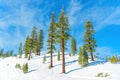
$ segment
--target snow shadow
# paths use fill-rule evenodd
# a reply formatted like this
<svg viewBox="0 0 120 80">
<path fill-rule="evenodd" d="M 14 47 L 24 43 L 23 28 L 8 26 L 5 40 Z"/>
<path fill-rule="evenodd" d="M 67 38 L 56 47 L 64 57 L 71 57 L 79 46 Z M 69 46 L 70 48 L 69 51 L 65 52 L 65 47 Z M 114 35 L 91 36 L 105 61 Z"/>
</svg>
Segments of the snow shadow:
<svg viewBox="0 0 120 80">
<path fill-rule="evenodd" d="M 50 58 L 49 54 L 48 56 L 47 54 L 46 58 Z M 56 54 L 51 57 L 56 57 L 57 55 Z M 43 57 L 44 57 L 44 56 L 43 55 Z"/>
<path fill-rule="evenodd" d="M 95 62 L 91 62 L 87 65 L 90 66 L 94 66 L 100 64 L 104 64 L 108 61 L 93 61 Z"/>
<path fill-rule="evenodd" d="M 66 66 L 71 65 L 73 63 L 77 62 L 79 60 L 71 60 L 73 61 L 66 62 Z"/>
<path fill-rule="evenodd" d="M 35 69 L 28 71 L 28 73 L 30 73 L 38 70 L 39 69 Z"/>
<path fill-rule="evenodd" d="M 82 69 L 80 68 L 77 68 L 73 69 L 65 73 L 66 74 L 68 74 L 77 70 Z"/>
</svg>

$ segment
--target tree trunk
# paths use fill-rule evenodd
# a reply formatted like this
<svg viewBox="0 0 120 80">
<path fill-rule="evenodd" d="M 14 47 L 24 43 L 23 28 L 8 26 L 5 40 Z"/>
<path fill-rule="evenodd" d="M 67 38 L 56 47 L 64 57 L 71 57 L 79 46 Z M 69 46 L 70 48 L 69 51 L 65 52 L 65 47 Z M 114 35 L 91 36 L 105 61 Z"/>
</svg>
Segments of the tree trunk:
<svg viewBox="0 0 120 80">
<path fill-rule="evenodd" d="M 30 50 L 28 58 L 29 61 L 31 57 L 31 50 Z"/>
<path fill-rule="evenodd" d="M 90 48 L 90 55 L 91 61 L 94 61 L 92 50 L 92 48 Z"/>
<path fill-rule="evenodd" d="M 65 73 L 65 61 L 64 48 L 64 39 L 62 39 L 62 73 Z"/>
<path fill-rule="evenodd" d="M 51 62 L 53 62 L 52 57 L 52 43 L 51 41 L 51 46 L 50 57 L 50 64 L 49 68 L 52 68 L 53 67 L 53 63 Z"/>
</svg>

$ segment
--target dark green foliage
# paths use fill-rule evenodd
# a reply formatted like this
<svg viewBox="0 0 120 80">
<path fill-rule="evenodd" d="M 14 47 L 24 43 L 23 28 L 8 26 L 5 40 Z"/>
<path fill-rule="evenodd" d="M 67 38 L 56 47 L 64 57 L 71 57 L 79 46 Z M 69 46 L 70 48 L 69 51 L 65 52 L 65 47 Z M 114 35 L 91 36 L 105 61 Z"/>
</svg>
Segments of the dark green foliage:
<svg viewBox="0 0 120 80">
<path fill-rule="evenodd" d="M 88 65 L 88 56 L 85 48 L 84 45 L 82 49 L 81 47 L 80 50 L 78 59 L 78 63 L 81 64 L 82 67 L 84 67 Z"/>
<path fill-rule="evenodd" d="M 24 73 L 28 73 L 28 63 L 24 64 L 22 69 Z"/>
<path fill-rule="evenodd" d="M 82 64 L 82 51 L 81 47 L 79 51 L 78 62 L 80 64 Z"/>
<path fill-rule="evenodd" d="M 3 54 L 3 58 L 10 57 L 10 51 L 8 50 L 7 52 Z"/>
<path fill-rule="evenodd" d="M 19 58 L 21 58 L 23 53 L 22 47 L 22 43 L 20 43 L 18 52 L 19 56 Z"/>
<path fill-rule="evenodd" d="M 14 57 L 17 57 L 17 54 L 14 54 Z"/>
<path fill-rule="evenodd" d="M 46 61 L 46 54 L 44 54 L 43 59 L 43 63 L 47 62 Z"/>
<path fill-rule="evenodd" d="M 37 28 L 35 27 L 33 27 L 31 34 L 29 41 L 30 40 L 29 48 L 30 46 L 31 51 L 35 52 L 35 50 L 34 49 L 37 43 Z"/>
<path fill-rule="evenodd" d="M 93 27 L 92 22 L 88 21 L 86 21 L 85 27 L 86 31 L 84 35 L 84 40 L 87 52 L 90 52 L 90 57 L 92 61 L 94 61 L 93 54 L 94 51 L 95 53 L 96 42 L 94 38 L 95 31 Z"/>
<path fill-rule="evenodd" d="M 10 56 L 13 56 L 13 50 L 10 50 Z"/>
<path fill-rule="evenodd" d="M 24 49 L 25 54 L 25 58 L 27 58 L 29 53 L 29 37 L 27 37 L 25 42 Z"/>
<path fill-rule="evenodd" d="M 58 61 L 60 61 L 60 51 L 58 51 L 57 58 Z"/>
<path fill-rule="evenodd" d="M 35 47 L 34 46 L 34 50 L 36 54 L 36 55 L 40 55 L 40 48 L 37 40 Z"/>
<path fill-rule="evenodd" d="M 112 64 L 116 64 L 117 62 L 117 58 L 113 55 L 110 59 L 110 61 Z"/>
<path fill-rule="evenodd" d="M 63 8 L 60 13 L 60 14 L 56 28 L 57 28 L 57 42 L 60 43 L 62 55 L 62 73 L 65 73 L 65 57 L 64 53 L 66 48 L 66 43 L 69 38 L 70 37 L 68 33 L 69 32 L 69 28 L 68 25 L 69 27 L 68 18 L 64 12 Z"/>
<path fill-rule="evenodd" d="M 2 58 L 3 54 L 4 49 L 1 49 L 0 52 L 0 58 L 1 56 Z"/>
<path fill-rule="evenodd" d="M 52 55 L 55 50 L 56 50 L 55 46 L 56 38 L 56 31 L 55 33 L 56 29 L 55 25 L 56 26 L 55 20 L 55 16 L 53 12 L 51 16 L 51 21 L 50 26 L 48 32 L 49 32 L 48 35 L 48 42 L 47 40 L 48 44 L 48 52 L 50 55 L 50 64 L 49 68 L 52 68 L 53 66 Z"/>
<path fill-rule="evenodd" d="M 15 68 L 21 69 L 21 65 L 17 63 L 15 66 Z"/>
<path fill-rule="evenodd" d="M 40 29 L 38 38 L 38 42 L 39 46 L 38 44 L 39 50 L 39 56 L 40 54 L 40 53 L 42 49 L 44 44 L 43 43 L 43 39 L 44 39 L 43 35 L 43 31 L 44 30 Z"/>
<path fill-rule="evenodd" d="M 76 53 L 76 42 L 74 38 L 72 36 L 71 41 L 71 50 L 73 57 Z"/>
</svg>

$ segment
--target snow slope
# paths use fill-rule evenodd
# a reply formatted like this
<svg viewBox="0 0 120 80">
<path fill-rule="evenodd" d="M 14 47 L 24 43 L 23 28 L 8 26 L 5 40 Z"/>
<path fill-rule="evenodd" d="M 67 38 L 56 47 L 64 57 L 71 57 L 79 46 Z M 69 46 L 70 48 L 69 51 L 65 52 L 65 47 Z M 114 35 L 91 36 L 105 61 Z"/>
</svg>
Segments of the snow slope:
<svg viewBox="0 0 120 80">
<path fill-rule="evenodd" d="M 111 64 L 108 62 L 103 61 L 99 60 L 98 60 L 94 62 L 89 62 L 89 66 L 84 68 L 81 68 L 77 61 L 78 56 L 74 56 L 70 57 L 69 55 L 65 55 L 66 59 L 66 74 L 61 74 L 61 61 L 57 61 L 57 57 L 55 53 L 53 59 L 54 60 L 53 65 L 54 63 L 54 67 L 52 69 L 48 69 L 49 63 L 49 55 L 47 55 L 47 60 L 45 64 L 43 64 L 43 56 L 34 56 L 29 62 L 28 60 L 23 58 L 19 59 L 20 58 L 11 57 L 3 59 L 0 59 L 0 80 L 120 80 L 120 75 L 119 77 L 120 72 L 119 67 L 120 69 L 120 64 Z M 29 68 L 29 72 L 26 74 L 25 74 L 20 70 L 15 68 L 16 63 L 20 63 L 22 65 L 26 63 L 27 62 L 28 62 Z M 102 72 L 103 73 L 108 73 L 111 75 L 107 77 L 96 77 L 97 74 Z"/>
</svg>

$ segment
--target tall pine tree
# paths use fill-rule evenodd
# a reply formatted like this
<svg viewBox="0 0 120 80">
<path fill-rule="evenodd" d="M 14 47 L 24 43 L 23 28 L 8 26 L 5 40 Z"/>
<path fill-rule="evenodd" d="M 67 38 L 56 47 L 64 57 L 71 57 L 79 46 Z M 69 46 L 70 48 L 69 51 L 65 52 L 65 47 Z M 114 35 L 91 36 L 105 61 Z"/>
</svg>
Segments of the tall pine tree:
<svg viewBox="0 0 120 80">
<path fill-rule="evenodd" d="M 43 35 L 43 31 L 44 30 L 40 29 L 38 38 L 39 50 L 39 56 L 44 44 L 43 43 L 44 38 Z"/>
<path fill-rule="evenodd" d="M 23 53 L 22 47 L 22 43 L 20 43 L 19 46 L 18 55 L 19 53 L 19 58 L 21 58 Z"/>
<path fill-rule="evenodd" d="M 69 29 L 68 25 L 69 27 L 68 18 L 64 12 L 63 8 L 60 13 L 60 14 L 57 27 L 57 32 L 58 42 L 59 42 L 61 46 L 62 56 L 62 73 L 65 73 L 65 53 L 64 55 L 65 50 L 65 46 L 66 42 L 69 38 L 69 34 L 68 33 Z"/>
<path fill-rule="evenodd" d="M 51 21 L 49 30 L 47 31 L 49 32 L 48 37 L 48 53 L 50 53 L 50 63 L 49 68 L 52 68 L 53 66 L 53 62 L 52 55 L 55 50 L 56 50 L 55 47 L 55 33 L 56 35 L 55 29 L 56 31 L 55 24 L 56 26 L 55 20 L 55 16 L 53 12 L 51 16 Z"/>
<path fill-rule="evenodd" d="M 29 42 L 29 35 L 26 39 L 24 46 L 25 58 L 27 58 L 29 53 L 29 45 L 28 40 Z"/>
<path fill-rule="evenodd" d="M 93 22 L 87 21 L 86 20 L 85 27 L 86 31 L 84 35 L 84 40 L 86 48 L 87 51 L 90 52 L 90 57 L 92 61 L 94 61 L 93 52 L 95 52 L 96 42 L 94 38 L 95 31 L 93 26 L 92 23 Z"/>
<path fill-rule="evenodd" d="M 72 39 L 71 43 L 71 47 L 72 55 L 74 56 L 76 53 L 76 42 L 74 38 L 72 36 L 71 41 Z"/>
<path fill-rule="evenodd" d="M 37 27 L 33 27 L 30 38 L 32 47 L 31 46 L 31 51 L 34 52 L 35 52 L 35 47 L 37 43 Z"/>
</svg>

